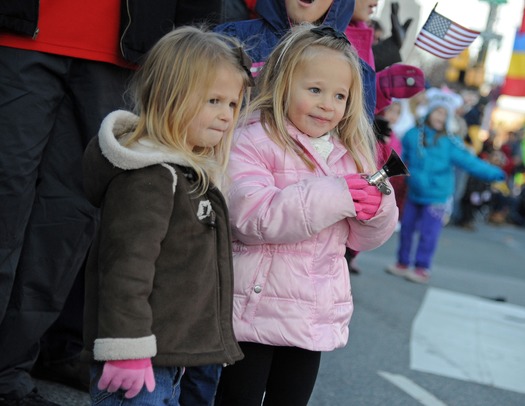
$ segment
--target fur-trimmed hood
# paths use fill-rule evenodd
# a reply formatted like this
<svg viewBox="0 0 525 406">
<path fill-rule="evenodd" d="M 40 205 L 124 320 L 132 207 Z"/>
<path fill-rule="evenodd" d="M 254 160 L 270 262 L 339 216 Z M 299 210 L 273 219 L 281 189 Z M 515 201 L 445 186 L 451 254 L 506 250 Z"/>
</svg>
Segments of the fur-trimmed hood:
<svg viewBox="0 0 525 406">
<path fill-rule="evenodd" d="M 158 164 L 172 163 L 189 167 L 187 160 L 180 154 L 165 146 L 159 144 L 149 139 L 144 138 L 128 146 L 123 145 L 127 139 L 127 135 L 135 129 L 138 121 L 138 116 L 128 111 L 118 110 L 111 113 L 103 120 L 97 137 L 91 141 L 86 149 L 84 161 L 83 165 L 84 189 L 91 203 L 99 207 L 108 185 L 114 177 L 123 171 L 139 169 Z M 174 173 L 174 184 L 176 184 L 176 177 Z"/>
<path fill-rule="evenodd" d="M 138 121 L 138 116 L 130 112 L 121 110 L 118 110 L 111 113 L 103 120 L 99 133 L 99 142 L 102 153 L 113 165 L 124 170 L 137 169 L 161 163 L 173 163 L 181 165 L 188 165 L 187 161 L 183 157 L 167 147 L 157 144 L 150 140 L 144 139 L 128 147 L 122 145 L 126 139 L 126 135 L 135 129 Z"/>
</svg>

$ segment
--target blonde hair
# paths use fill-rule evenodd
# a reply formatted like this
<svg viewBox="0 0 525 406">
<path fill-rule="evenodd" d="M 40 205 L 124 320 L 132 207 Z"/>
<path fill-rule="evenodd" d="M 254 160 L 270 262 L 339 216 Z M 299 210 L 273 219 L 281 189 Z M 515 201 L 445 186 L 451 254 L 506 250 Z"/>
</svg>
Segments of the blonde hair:
<svg viewBox="0 0 525 406">
<path fill-rule="evenodd" d="M 150 50 L 143 64 L 133 77 L 131 89 L 133 93 L 135 112 L 139 117 L 137 125 L 126 144 L 130 144 L 144 137 L 148 137 L 163 145 L 180 152 L 197 174 L 199 192 L 203 193 L 208 189 L 210 180 L 219 186 L 228 162 L 233 131 L 242 105 L 244 91 L 249 86 L 249 73 L 241 63 L 240 43 L 232 38 L 200 28 L 187 26 L 178 28 L 163 36 Z M 215 147 L 192 148 L 188 142 L 188 129 L 202 107 L 202 101 L 206 96 L 207 91 L 216 79 L 217 67 L 225 65 L 237 70 L 243 79 L 244 85 L 234 115 L 234 121 L 229 131 Z"/>
<path fill-rule="evenodd" d="M 345 114 L 334 130 L 356 163 L 359 173 L 376 168 L 375 153 L 375 138 L 371 124 L 364 108 L 363 89 L 359 59 L 354 49 L 341 34 L 323 35 L 311 30 L 317 26 L 310 24 L 304 23 L 292 28 L 290 32 L 283 38 L 272 52 L 257 79 L 257 95 L 251 103 L 246 112 L 247 117 L 256 111 L 260 112 L 261 123 L 270 138 L 284 149 L 294 151 L 305 163 L 312 170 L 315 166 L 312 160 L 287 132 L 286 127 L 291 85 L 294 79 L 294 75 L 300 64 L 305 63 L 312 57 L 328 49 L 338 52 L 347 62 L 352 74 L 352 82 L 350 86 Z"/>
</svg>

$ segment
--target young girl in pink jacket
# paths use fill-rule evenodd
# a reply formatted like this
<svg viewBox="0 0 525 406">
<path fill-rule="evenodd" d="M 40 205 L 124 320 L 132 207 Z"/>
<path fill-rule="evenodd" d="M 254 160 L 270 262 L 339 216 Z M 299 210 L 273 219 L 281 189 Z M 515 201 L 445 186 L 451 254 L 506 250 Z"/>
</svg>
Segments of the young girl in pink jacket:
<svg viewBox="0 0 525 406">
<path fill-rule="evenodd" d="M 302 25 L 293 28 L 272 52 L 258 79 L 257 97 L 252 101 L 244 123 L 236 133 L 230 157 L 228 198 L 233 236 L 234 284 L 234 330 L 245 356 L 243 360 L 223 369 L 215 405 L 261 405 L 264 395 L 264 404 L 306 405 L 314 386 L 322 352 L 345 346 L 348 336 L 348 326 L 353 308 L 348 268 L 344 255 L 346 246 L 359 251 L 374 249 L 384 243 L 394 231 L 398 215 L 394 195 L 383 195 L 361 176 L 377 172 L 374 147 L 375 138 L 363 106 L 363 93 L 358 58 L 345 36 L 331 28 Z"/>
</svg>

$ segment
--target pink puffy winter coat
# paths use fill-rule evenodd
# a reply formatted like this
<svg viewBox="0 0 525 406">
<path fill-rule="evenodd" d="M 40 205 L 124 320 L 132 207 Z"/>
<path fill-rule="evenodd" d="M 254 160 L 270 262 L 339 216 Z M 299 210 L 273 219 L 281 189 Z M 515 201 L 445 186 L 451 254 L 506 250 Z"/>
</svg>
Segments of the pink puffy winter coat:
<svg viewBox="0 0 525 406">
<path fill-rule="evenodd" d="M 234 283 L 234 331 L 238 340 L 280 346 L 294 346 L 315 351 L 328 351 L 345 345 L 348 337 L 348 326 L 353 309 L 348 267 L 344 255 L 346 246 L 358 251 L 371 250 L 383 244 L 393 233 L 398 217 L 394 194 L 383 196 L 381 205 L 375 217 L 367 221 L 357 221 L 353 200 L 343 176 L 357 172 L 354 161 L 338 139 L 334 139 L 334 148 L 326 162 L 317 154 L 306 136 L 293 127 L 288 128 L 289 133 L 304 147 L 318 165 L 312 172 L 295 153 L 285 152 L 268 137 L 259 122 L 248 125 L 237 131 L 232 149 L 229 167 L 231 185 L 228 194 L 233 235 Z"/>
</svg>

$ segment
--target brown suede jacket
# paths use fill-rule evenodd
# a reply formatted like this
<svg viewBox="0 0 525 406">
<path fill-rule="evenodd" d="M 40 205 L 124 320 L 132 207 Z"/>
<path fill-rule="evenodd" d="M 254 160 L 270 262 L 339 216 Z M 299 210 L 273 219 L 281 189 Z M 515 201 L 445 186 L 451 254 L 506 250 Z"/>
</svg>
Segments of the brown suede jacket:
<svg viewBox="0 0 525 406">
<path fill-rule="evenodd" d="M 99 133 L 88 145 L 84 159 L 85 190 L 91 202 L 102 209 L 99 231 L 89 255 L 86 271 L 86 294 L 84 332 L 85 346 L 84 357 L 97 361 L 152 358 L 154 366 L 191 366 L 220 363 L 231 364 L 242 358 L 242 353 L 235 339 L 232 326 L 232 302 L 233 276 L 230 233 L 227 207 L 221 192 L 213 186 L 201 197 L 194 192 L 196 176 L 182 157 L 173 151 L 145 140 L 124 148 L 118 141 L 118 135 L 128 133 L 134 126 L 138 117 L 129 112 L 117 111 L 105 117 Z"/>
</svg>

